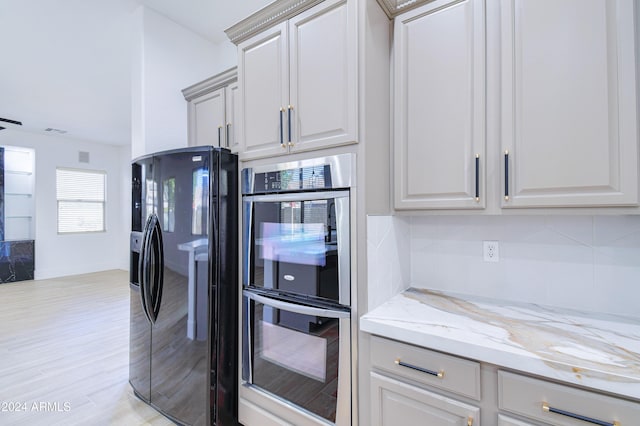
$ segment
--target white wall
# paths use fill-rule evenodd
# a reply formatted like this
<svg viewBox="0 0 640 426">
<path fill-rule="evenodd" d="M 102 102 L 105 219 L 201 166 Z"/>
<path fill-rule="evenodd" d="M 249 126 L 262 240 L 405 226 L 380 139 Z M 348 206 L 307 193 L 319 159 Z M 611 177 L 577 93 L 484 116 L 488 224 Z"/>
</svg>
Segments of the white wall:
<svg viewBox="0 0 640 426">
<path fill-rule="evenodd" d="M 134 158 L 144 154 L 187 146 L 187 105 L 181 92 L 186 87 L 203 80 L 236 64 L 233 54 L 225 44 L 216 45 L 150 9 L 141 6 L 134 12 L 134 29 L 132 92 L 132 153 Z"/>
<path fill-rule="evenodd" d="M 65 138 L 6 129 L 0 132 L 0 144 L 33 148 L 35 152 L 35 257 L 36 263 L 35 278 L 39 279 L 121 268 L 128 269 L 128 260 L 124 264 L 122 254 L 128 246 L 122 247 L 124 236 L 127 232 L 122 221 L 122 180 L 121 176 L 124 172 L 121 151 L 130 147 L 124 148 Z M 102 170 L 107 171 L 107 193 L 106 232 L 85 234 L 58 235 L 57 229 L 56 172 L 56 167 Z M 78 151 L 86 151 L 90 153 L 90 164 L 78 163 Z"/>
<path fill-rule="evenodd" d="M 116 254 L 118 264 L 120 269 L 129 270 L 130 263 L 129 242 L 129 237 L 131 229 L 131 196 L 132 192 L 131 183 L 131 145 L 118 147 L 118 159 L 121 169 L 119 176 L 119 182 L 120 206 L 118 219 L 121 225 L 121 231 L 118 236 L 119 242 L 117 243 L 118 249 Z"/>
<path fill-rule="evenodd" d="M 369 239 L 392 225 L 396 228 L 409 220 L 410 262 L 409 282 L 399 283 L 395 282 L 375 284 L 368 299 L 384 298 L 379 294 L 406 285 L 514 301 L 639 317 L 638 302 L 640 298 L 640 216 L 421 216 L 408 218 L 377 218 L 369 221 Z M 491 263 L 483 261 L 482 240 L 499 240 L 499 263 Z M 398 243 L 392 238 L 386 238 L 377 251 L 390 253 Z M 389 267 L 374 263 L 370 267 L 369 276 L 379 276 Z M 369 246 L 369 257 L 373 250 Z M 394 257 L 386 256 L 392 262 Z M 397 273 L 392 279 L 398 280 Z"/>
</svg>

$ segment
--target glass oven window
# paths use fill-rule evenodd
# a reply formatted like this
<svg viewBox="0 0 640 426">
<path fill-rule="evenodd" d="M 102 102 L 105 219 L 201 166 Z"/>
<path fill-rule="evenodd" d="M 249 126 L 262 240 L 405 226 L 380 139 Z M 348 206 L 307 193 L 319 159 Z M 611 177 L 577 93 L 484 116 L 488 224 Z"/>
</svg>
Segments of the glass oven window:
<svg viewBox="0 0 640 426">
<path fill-rule="evenodd" d="M 338 319 L 320 318 L 286 311 L 251 301 L 252 316 L 252 383 L 278 397 L 295 404 L 323 418 L 335 423 L 337 401 L 340 327 Z"/>
<path fill-rule="evenodd" d="M 339 297 L 339 281 L 336 218 L 336 207 L 333 199 L 321 199 L 321 200 L 281 202 L 255 202 L 253 207 L 251 264 L 250 273 L 250 281 L 253 286 L 337 301 Z"/>
</svg>

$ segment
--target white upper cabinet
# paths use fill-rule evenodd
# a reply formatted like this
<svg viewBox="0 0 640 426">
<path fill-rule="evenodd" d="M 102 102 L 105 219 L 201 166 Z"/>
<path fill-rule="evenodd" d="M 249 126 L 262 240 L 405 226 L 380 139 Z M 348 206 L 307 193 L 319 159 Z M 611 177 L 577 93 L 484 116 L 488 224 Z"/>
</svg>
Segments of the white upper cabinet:
<svg viewBox="0 0 640 426">
<path fill-rule="evenodd" d="M 288 29 L 286 21 L 238 45 L 239 52 L 238 75 L 240 83 L 240 115 L 239 138 L 241 142 L 242 152 L 249 152 L 256 157 L 276 155 L 286 150 L 286 136 L 284 130 L 286 113 L 284 109 L 288 104 L 289 95 L 288 60 Z"/>
<path fill-rule="evenodd" d="M 195 146 L 210 145 L 230 149 L 237 152 L 237 140 L 233 123 L 237 108 L 235 100 L 238 86 L 236 67 L 228 70 L 186 88 L 182 92 L 188 103 L 188 146 Z"/>
<path fill-rule="evenodd" d="M 634 0 L 461 0 L 435 0 L 395 16 L 394 53 L 394 123 L 395 209 L 485 209 L 499 213 L 502 208 L 613 207 L 638 206 L 638 125 L 637 110 L 635 16 Z"/>
<path fill-rule="evenodd" d="M 227 86 L 225 90 L 225 105 L 226 109 L 225 113 L 226 123 L 226 130 L 225 134 L 226 146 L 228 148 L 233 152 L 238 152 L 239 146 L 239 141 L 237 133 L 237 120 L 239 116 L 238 96 L 239 88 L 238 82 L 236 81 Z"/>
<path fill-rule="evenodd" d="M 225 123 L 225 88 L 219 89 L 195 99 L 190 103 L 192 136 L 189 141 L 190 146 L 212 145 L 217 147 L 224 146 L 222 131 Z"/>
<path fill-rule="evenodd" d="M 355 14 L 354 3 L 343 0 L 327 0 L 238 44 L 240 97 L 239 101 L 240 121 L 239 137 L 243 159 L 265 157 L 355 142 L 357 129 L 357 66 Z"/>
<path fill-rule="evenodd" d="M 638 153 L 634 39 L 634 9 L 632 0 L 501 0 L 502 94 L 501 130 L 502 152 L 508 151 L 508 167 L 501 172 L 507 177 L 502 207 L 635 205 L 638 201 Z"/>
<path fill-rule="evenodd" d="M 313 8 L 289 20 L 290 42 L 290 97 L 292 109 L 293 142 L 292 151 L 341 144 L 356 141 L 357 108 L 356 95 L 357 95 L 355 26 L 349 19 L 350 9 L 345 1 L 327 1 L 319 7 Z"/>
<path fill-rule="evenodd" d="M 446 1 L 441 0 L 429 3 L 396 18 L 394 39 L 395 47 L 395 117 L 394 152 L 396 176 L 395 187 L 395 206 L 399 209 L 424 208 L 481 208 L 485 206 L 485 37 L 484 0 Z"/>
</svg>

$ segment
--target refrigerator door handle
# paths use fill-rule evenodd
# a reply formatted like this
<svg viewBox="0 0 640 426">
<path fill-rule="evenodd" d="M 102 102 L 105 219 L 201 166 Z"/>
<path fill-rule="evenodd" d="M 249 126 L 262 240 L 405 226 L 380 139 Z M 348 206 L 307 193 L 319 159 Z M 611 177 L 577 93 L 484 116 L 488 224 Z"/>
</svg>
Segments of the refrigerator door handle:
<svg viewBox="0 0 640 426">
<path fill-rule="evenodd" d="M 151 297 L 152 303 L 150 312 L 154 323 L 157 319 L 161 304 L 164 281 L 164 262 L 163 241 L 161 228 L 158 217 L 154 215 L 154 221 L 151 240 L 155 259 L 154 268 L 154 283 L 153 292 L 151 292 Z"/>
<path fill-rule="evenodd" d="M 150 228 L 150 224 L 152 220 L 152 216 L 148 216 L 142 236 L 142 241 L 138 266 L 138 272 L 140 288 L 140 295 L 143 311 L 149 322 L 152 322 L 148 307 L 148 300 L 147 296 L 148 292 L 147 288 L 149 279 L 149 260 Z"/>
</svg>

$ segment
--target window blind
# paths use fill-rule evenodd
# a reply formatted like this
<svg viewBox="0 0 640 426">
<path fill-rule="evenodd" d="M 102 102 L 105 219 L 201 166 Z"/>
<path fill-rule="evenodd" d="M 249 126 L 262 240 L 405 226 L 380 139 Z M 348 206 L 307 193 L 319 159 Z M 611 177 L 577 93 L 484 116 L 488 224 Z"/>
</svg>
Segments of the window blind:
<svg viewBox="0 0 640 426">
<path fill-rule="evenodd" d="M 56 172 L 56 185 L 58 212 L 58 233 L 105 232 L 106 175 L 104 171 L 81 170 L 58 168 Z"/>
</svg>

